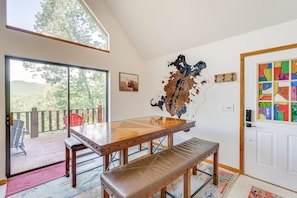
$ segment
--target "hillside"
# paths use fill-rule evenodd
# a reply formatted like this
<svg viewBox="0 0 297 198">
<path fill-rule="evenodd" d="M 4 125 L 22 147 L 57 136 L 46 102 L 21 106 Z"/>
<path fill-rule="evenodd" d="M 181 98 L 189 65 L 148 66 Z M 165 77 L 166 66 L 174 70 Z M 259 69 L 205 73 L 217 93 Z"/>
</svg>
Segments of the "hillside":
<svg viewBox="0 0 297 198">
<path fill-rule="evenodd" d="M 32 82 L 18 81 L 11 81 L 10 88 L 11 89 L 10 92 L 11 98 L 15 98 L 22 97 L 26 98 L 28 97 L 32 98 L 33 97 L 42 95 L 46 93 L 50 87 L 51 86 L 49 86 L 45 84 L 40 84 Z"/>
</svg>

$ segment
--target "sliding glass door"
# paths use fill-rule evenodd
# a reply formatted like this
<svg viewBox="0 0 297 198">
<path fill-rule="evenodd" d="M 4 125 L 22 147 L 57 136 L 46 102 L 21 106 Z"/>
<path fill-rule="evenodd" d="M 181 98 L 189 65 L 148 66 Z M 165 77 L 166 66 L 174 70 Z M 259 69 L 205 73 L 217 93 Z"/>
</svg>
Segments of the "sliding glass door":
<svg viewBox="0 0 297 198">
<path fill-rule="evenodd" d="M 64 161 L 65 157 L 64 138 L 70 135 L 68 130 L 70 126 L 86 124 L 106 121 L 107 109 L 107 71 L 91 69 L 63 64 L 6 56 L 6 81 L 5 90 L 7 123 L 6 136 L 7 137 L 6 144 L 7 151 L 6 158 L 6 172 L 8 177 Z"/>
<path fill-rule="evenodd" d="M 102 122 L 106 122 L 107 92 L 107 73 L 96 70 L 87 69 L 72 67 L 69 70 L 69 79 L 70 83 L 69 92 L 69 112 L 71 115 L 69 121 L 70 126 L 76 125 L 80 122 L 75 123 L 75 119 L 72 118 L 76 117 L 78 119 L 82 119 L 84 124 L 91 123 Z M 76 116 L 79 115 L 80 117 Z"/>
</svg>

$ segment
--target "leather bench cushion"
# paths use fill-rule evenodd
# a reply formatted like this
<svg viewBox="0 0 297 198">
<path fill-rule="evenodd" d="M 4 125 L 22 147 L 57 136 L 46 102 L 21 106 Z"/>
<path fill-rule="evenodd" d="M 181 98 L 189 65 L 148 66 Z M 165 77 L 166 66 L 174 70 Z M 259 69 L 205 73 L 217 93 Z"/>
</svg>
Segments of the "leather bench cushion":
<svg viewBox="0 0 297 198">
<path fill-rule="evenodd" d="M 150 156 L 133 161 L 123 166 L 121 166 L 105 172 L 101 174 L 101 181 L 107 189 L 106 189 L 110 194 L 110 192 L 116 197 L 127 197 L 131 198 L 133 197 L 138 198 L 152 191 L 160 189 L 160 186 L 165 186 L 166 182 L 175 179 L 183 173 L 183 172 L 197 163 L 205 159 L 217 151 L 219 147 L 218 143 L 208 141 L 200 139 L 194 137 L 173 147 Z"/>
<path fill-rule="evenodd" d="M 75 138 L 73 137 L 67 137 L 69 138 L 65 138 L 64 141 L 66 146 L 72 150 L 80 150 L 86 148 L 87 148 L 84 144 Z"/>
</svg>

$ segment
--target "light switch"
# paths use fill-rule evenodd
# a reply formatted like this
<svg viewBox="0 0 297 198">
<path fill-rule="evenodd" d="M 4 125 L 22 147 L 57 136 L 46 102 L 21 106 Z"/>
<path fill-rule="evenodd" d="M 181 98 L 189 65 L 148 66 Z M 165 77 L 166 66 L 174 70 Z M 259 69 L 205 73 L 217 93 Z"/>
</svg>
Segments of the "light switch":
<svg viewBox="0 0 297 198">
<path fill-rule="evenodd" d="M 230 105 L 223 104 L 225 105 L 221 105 L 221 111 L 234 111 L 234 105 L 232 104 L 228 104 Z"/>
</svg>

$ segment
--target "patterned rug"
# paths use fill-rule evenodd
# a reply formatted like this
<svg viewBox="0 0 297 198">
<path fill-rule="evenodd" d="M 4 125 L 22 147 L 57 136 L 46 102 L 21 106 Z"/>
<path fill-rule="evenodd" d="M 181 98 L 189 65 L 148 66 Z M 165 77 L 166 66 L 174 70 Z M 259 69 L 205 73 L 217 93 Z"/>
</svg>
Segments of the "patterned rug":
<svg viewBox="0 0 297 198">
<path fill-rule="evenodd" d="M 283 197 L 272 193 L 267 191 L 254 186 L 253 185 L 249 194 L 248 198 L 283 198 Z"/>
<path fill-rule="evenodd" d="M 71 177 L 62 177 L 18 193 L 8 196 L 10 198 L 33 198 L 31 197 L 45 198 L 101 198 L 101 190 L 100 175 L 102 172 L 102 157 L 98 157 L 97 153 L 87 155 L 83 155 L 77 158 L 77 184 L 76 188 L 71 188 Z M 198 193 L 193 197 L 200 198 L 222 198 L 225 193 L 230 189 L 236 179 L 238 174 L 223 169 L 219 169 L 219 186 L 213 185 L 211 181 Z M 167 187 L 168 192 L 178 198 L 183 198 L 183 177 L 180 177 Z M 191 175 L 191 192 L 193 193 L 207 180 L 209 176 L 198 171 L 196 176 Z M 143 143 L 143 150 L 138 152 L 138 146 L 129 148 L 129 161 L 144 155 L 147 154 L 146 145 Z M 205 172 L 212 173 L 212 165 L 202 162 L 199 168 Z M 175 144 L 176 144 L 186 139 L 188 137 L 182 136 L 174 136 Z M 117 166 L 119 163 L 115 154 L 114 162 L 110 164 L 110 168 Z M 158 148 L 154 149 L 154 151 L 162 150 L 162 146 Z M 156 193 L 152 198 L 158 197 Z M 165 140 L 161 139 L 159 143 Z M 168 195 L 167 197 L 172 197 Z"/>
<path fill-rule="evenodd" d="M 86 198 L 84 197 L 93 198 L 101 198 L 101 189 L 99 176 L 102 171 L 102 167 L 99 167 L 92 170 L 87 171 L 82 173 L 77 176 L 77 187 L 72 189 L 71 184 L 71 178 L 63 177 L 32 188 L 16 194 L 9 196 L 9 198 L 30 198 L 34 197 L 47 198 Z M 193 197 L 202 198 L 219 198 L 223 197 L 224 193 L 232 186 L 233 182 L 237 176 L 237 174 L 221 169 L 219 169 L 219 186 L 212 185 L 212 181 L 207 185 L 197 194 Z M 183 198 L 183 178 L 181 177 L 174 182 L 168 186 L 168 192 L 173 195 L 177 198 Z M 204 181 L 207 180 L 208 176 L 202 173 L 198 173 L 196 176 L 192 175 L 191 184 L 192 184 L 191 189 L 192 193 L 201 186 Z M 212 166 L 208 164 L 204 163 L 199 168 L 207 172 L 212 172 Z M 158 197 L 156 194 L 153 198 L 154 197 Z"/>
</svg>

